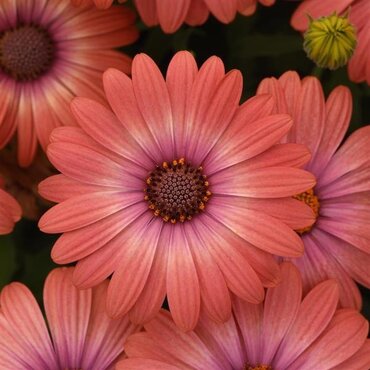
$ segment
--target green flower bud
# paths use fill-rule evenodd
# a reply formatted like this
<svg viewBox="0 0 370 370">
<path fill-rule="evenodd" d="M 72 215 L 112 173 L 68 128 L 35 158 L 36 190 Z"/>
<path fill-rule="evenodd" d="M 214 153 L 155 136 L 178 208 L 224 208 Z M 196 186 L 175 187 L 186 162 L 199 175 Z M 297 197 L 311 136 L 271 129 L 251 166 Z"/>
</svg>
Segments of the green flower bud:
<svg viewBox="0 0 370 370">
<path fill-rule="evenodd" d="M 353 54 L 355 48 L 357 43 L 356 36 L 356 31 L 353 25 L 349 22 L 348 15 L 339 16 L 334 12 L 332 15 L 315 19 L 310 18 L 310 23 L 308 28 L 304 35 L 304 42 L 303 46 L 309 58 L 315 62 L 319 67 L 326 68 L 333 70 L 345 65 Z"/>
</svg>

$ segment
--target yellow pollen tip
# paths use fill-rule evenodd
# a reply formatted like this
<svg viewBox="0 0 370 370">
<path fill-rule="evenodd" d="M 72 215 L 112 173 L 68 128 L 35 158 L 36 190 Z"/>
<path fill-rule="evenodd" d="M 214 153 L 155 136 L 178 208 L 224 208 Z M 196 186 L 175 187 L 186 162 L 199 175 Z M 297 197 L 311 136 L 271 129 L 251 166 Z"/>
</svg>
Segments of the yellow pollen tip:
<svg viewBox="0 0 370 370">
<path fill-rule="evenodd" d="M 177 166 L 178 165 L 178 161 L 177 160 L 173 160 L 172 162 L 173 166 Z"/>
<path fill-rule="evenodd" d="M 169 221 L 169 217 L 167 216 L 165 216 L 162 218 L 164 222 L 168 222 Z"/>
<path fill-rule="evenodd" d="M 312 188 L 307 191 L 296 195 L 293 198 L 303 202 L 309 206 L 312 210 L 314 213 L 316 220 L 319 216 L 320 203 L 318 198 L 315 194 Z M 311 225 L 307 227 L 302 229 L 296 230 L 296 232 L 302 235 L 303 234 L 311 230 L 313 225 Z"/>
<path fill-rule="evenodd" d="M 160 214 L 160 211 L 158 209 L 154 211 L 154 214 L 157 218 Z"/>
<path fill-rule="evenodd" d="M 167 162 L 163 162 L 162 165 L 163 168 L 167 169 L 168 167 L 168 163 Z"/>
<path fill-rule="evenodd" d="M 151 183 L 151 178 L 150 177 L 146 179 L 146 182 L 149 186 Z"/>
<path fill-rule="evenodd" d="M 181 223 L 182 221 L 182 223 L 185 222 L 186 218 L 184 215 L 183 215 L 181 215 L 179 219 Z"/>
<path fill-rule="evenodd" d="M 172 224 L 176 224 L 177 220 L 176 222 L 176 219 L 172 219 L 170 220 Z"/>
<path fill-rule="evenodd" d="M 178 164 L 184 165 L 185 163 L 185 158 L 180 158 L 178 162 L 180 163 Z"/>
<path fill-rule="evenodd" d="M 309 26 L 304 35 L 304 42 L 303 46 L 309 58 L 315 62 L 319 67 L 334 70 L 347 64 L 354 51 L 357 44 L 356 31 L 354 27 L 350 22 L 347 15 L 339 16 L 334 12 L 332 15 L 315 19 L 310 18 Z"/>
</svg>

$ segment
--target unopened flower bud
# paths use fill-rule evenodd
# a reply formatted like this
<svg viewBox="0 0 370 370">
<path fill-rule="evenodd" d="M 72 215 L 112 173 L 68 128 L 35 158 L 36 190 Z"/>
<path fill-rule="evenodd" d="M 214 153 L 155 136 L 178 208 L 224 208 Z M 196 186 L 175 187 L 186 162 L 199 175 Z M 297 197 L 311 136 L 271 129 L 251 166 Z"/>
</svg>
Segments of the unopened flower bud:
<svg viewBox="0 0 370 370">
<path fill-rule="evenodd" d="M 320 67 L 334 70 L 342 66 L 346 65 L 353 53 L 357 43 L 356 36 L 356 31 L 354 27 L 350 22 L 347 14 L 343 16 L 339 16 L 334 12 L 332 15 L 315 19 L 310 18 L 309 26 L 304 35 L 304 45 L 303 45 L 308 57 L 316 63 Z"/>
</svg>

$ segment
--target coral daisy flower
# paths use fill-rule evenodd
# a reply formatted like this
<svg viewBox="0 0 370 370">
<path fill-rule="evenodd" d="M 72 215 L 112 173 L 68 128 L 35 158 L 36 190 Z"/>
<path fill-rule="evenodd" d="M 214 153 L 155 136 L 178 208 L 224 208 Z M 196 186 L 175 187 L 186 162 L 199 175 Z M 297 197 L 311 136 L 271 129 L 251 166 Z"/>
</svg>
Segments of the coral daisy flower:
<svg viewBox="0 0 370 370">
<path fill-rule="evenodd" d="M 151 26 L 160 25 L 164 32 L 169 33 L 175 32 L 184 23 L 194 26 L 203 24 L 208 18 L 210 13 L 223 23 L 229 23 L 233 21 L 238 11 L 244 15 L 250 15 L 254 13 L 258 2 L 266 6 L 274 5 L 275 0 L 184 0 L 178 0 L 175 2 L 172 0 L 135 0 L 136 7 L 142 19 L 146 25 Z"/>
<path fill-rule="evenodd" d="M 368 51 L 370 48 L 370 2 L 367 0 L 328 0 L 324 1 L 318 0 L 304 0 L 299 6 L 293 15 L 291 23 L 294 28 L 300 31 L 305 31 L 309 23 L 307 14 L 314 18 L 318 18 L 324 16 L 328 16 L 334 12 L 338 14 L 344 14 L 349 8 L 349 19 L 357 30 L 357 47 L 354 52 L 353 56 L 350 60 L 348 66 L 348 71 L 350 79 L 355 82 L 360 82 L 365 81 L 370 85 L 370 55 Z"/>
<path fill-rule="evenodd" d="M 131 60 L 125 55 L 110 49 L 134 42 L 138 34 L 133 24 L 135 16 L 131 11 L 122 7 L 115 7 L 101 13 L 95 9 L 78 9 L 72 6 L 69 1 L 51 0 L 5 0 L 0 2 L 0 89 L 1 93 L 0 126 L 0 148 L 7 144 L 18 128 L 18 158 L 21 166 L 28 166 L 34 157 L 37 147 L 37 140 L 46 149 L 52 129 L 60 125 L 76 125 L 69 111 L 69 103 L 76 94 L 102 99 L 101 73 L 107 68 L 115 66 L 129 73 Z"/>
<path fill-rule="evenodd" d="M 19 221 L 21 217 L 22 211 L 20 206 L 16 200 L 4 190 L 1 188 L 5 185 L 3 180 L 0 176 L 0 235 L 7 234 L 13 230 L 15 222 Z"/>
<path fill-rule="evenodd" d="M 343 306 L 357 308 L 361 307 L 361 296 L 353 279 L 370 288 L 370 275 L 368 269 L 370 265 L 370 231 L 369 224 L 370 202 L 370 126 L 366 126 L 358 130 L 349 137 L 338 150 L 348 128 L 352 111 L 352 101 L 349 89 L 342 86 L 335 88 L 326 101 L 319 81 L 312 76 L 301 81 L 296 72 L 287 72 L 277 80 L 274 78 L 263 80 L 259 88 L 260 93 L 272 92 L 276 99 L 278 112 L 288 112 L 293 116 L 294 124 L 285 141 L 305 144 L 311 149 L 312 157 L 305 169 L 316 175 L 317 184 L 313 189 L 295 197 L 310 205 L 316 214 L 316 221 L 313 226 L 299 231 L 305 246 L 305 254 L 301 257 L 293 261 L 302 271 L 305 292 L 319 282 L 328 278 L 337 278 L 340 284 L 340 301 Z"/>
<path fill-rule="evenodd" d="M 109 8 L 112 4 L 114 0 L 71 0 L 72 4 L 75 6 L 86 6 L 94 4 L 98 9 L 105 9 Z M 125 2 L 127 0 L 117 0 L 121 3 Z"/>
<path fill-rule="evenodd" d="M 64 233 L 53 248 L 52 257 L 57 263 L 78 262 L 74 275 L 74 283 L 80 287 L 93 286 L 114 272 L 108 291 L 107 309 L 112 317 L 117 317 L 129 311 L 133 322 L 144 322 L 157 313 L 166 295 L 176 323 L 183 329 L 192 329 L 197 322 L 201 303 L 214 320 L 225 321 L 232 311 L 229 290 L 251 302 L 260 302 L 264 296 L 263 286 L 275 285 L 279 279 L 279 270 L 273 255 L 296 257 L 303 253 L 300 237 L 292 229 L 298 225 L 311 224 L 314 219 L 311 209 L 290 197 L 315 185 L 314 176 L 298 168 L 309 159 L 306 146 L 290 145 L 275 145 L 291 126 L 291 118 L 287 115 L 269 115 L 273 104 L 271 96 L 256 97 L 239 106 L 243 78 L 236 69 L 226 74 L 220 58 L 212 57 L 198 70 L 193 56 L 187 52 L 178 52 L 170 63 L 165 80 L 154 62 L 144 54 L 136 56 L 133 62 L 132 79 L 114 68 L 104 73 L 104 84 L 107 98 L 114 113 L 91 99 L 76 98 L 72 104 L 72 111 L 82 128 L 59 127 L 52 134 L 47 153 L 50 160 L 61 173 L 42 182 L 39 189 L 44 197 L 60 203 L 44 214 L 39 223 L 41 230 L 50 233 Z"/>
<path fill-rule="evenodd" d="M 130 323 L 127 316 L 115 321 L 109 318 L 105 313 L 104 304 L 107 288 L 107 281 L 92 289 L 81 291 L 75 288 L 72 283 L 73 268 L 60 268 L 52 271 L 47 278 L 44 287 L 44 304 L 48 323 L 47 327 L 40 309 L 34 297 L 27 287 L 20 283 L 13 283 L 3 288 L 0 297 L 0 366 L 2 370 L 22 370 L 31 369 L 54 370 L 77 369 L 102 370 L 111 369 L 123 353 L 125 338 L 140 328 Z"/>
<path fill-rule="evenodd" d="M 317 284 L 302 301 L 302 286 L 298 270 L 292 265 L 285 262 L 282 266 L 283 281 L 278 287 L 268 289 L 264 304 L 254 305 L 235 298 L 233 304 L 233 315 L 227 323 L 217 325 L 211 322 L 205 317 L 201 317 L 198 325 L 193 332 L 183 333 L 174 325 L 169 314 L 164 311 L 145 326 L 145 331 L 131 335 L 126 342 L 126 353 L 129 358 L 117 363 L 116 370 L 178 370 L 182 369 L 197 370 L 209 369 L 226 370 L 238 369 L 249 370 L 270 370 L 274 369 L 295 370 L 319 369 L 324 370 L 335 369 L 368 370 L 370 365 L 370 340 L 366 339 L 368 331 L 368 322 L 357 311 L 350 309 L 337 309 L 338 291 L 335 281 L 330 280 Z"/>
</svg>

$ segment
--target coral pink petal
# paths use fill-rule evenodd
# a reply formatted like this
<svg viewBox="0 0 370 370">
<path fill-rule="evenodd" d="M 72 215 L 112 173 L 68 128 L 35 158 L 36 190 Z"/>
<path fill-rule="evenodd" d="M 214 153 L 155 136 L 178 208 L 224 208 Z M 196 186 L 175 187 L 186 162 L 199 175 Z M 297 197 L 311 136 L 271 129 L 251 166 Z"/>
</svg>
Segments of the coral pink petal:
<svg viewBox="0 0 370 370">
<path fill-rule="evenodd" d="M 238 107 L 242 91 L 242 77 L 239 71 L 234 70 L 229 72 L 219 84 L 213 96 L 203 117 L 204 118 L 198 117 L 198 119 L 202 119 L 202 123 L 198 126 L 197 130 L 198 140 L 196 140 L 195 145 L 190 145 L 187 154 L 190 158 L 194 158 L 199 163 L 203 163 L 204 159 L 218 142 L 219 138 L 228 126 L 232 119 Z"/>
<path fill-rule="evenodd" d="M 177 366 L 181 369 L 184 365 L 182 361 L 177 358 L 177 354 L 173 351 L 173 357 L 167 350 L 166 342 L 163 346 L 162 339 L 156 338 L 149 335 L 145 332 L 140 332 L 132 335 L 128 338 L 125 344 L 125 353 L 130 357 L 144 359 L 149 359 Z"/>
<path fill-rule="evenodd" d="M 268 289 L 264 303 L 264 311 L 262 333 L 262 354 L 261 362 L 269 364 L 271 363 L 280 344 L 296 317 L 302 298 L 302 284 L 298 269 L 293 265 L 289 263 L 282 263 L 281 268 L 282 278 L 281 282 L 277 287 Z"/>
<path fill-rule="evenodd" d="M 203 0 L 206 4 L 214 16 L 220 21 L 224 23 L 228 23 L 230 22 L 235 18 L 236 14 L 237 6 L 237 1 L 239 0 L 230 0 L 226 1 L 220 0 Z"/>
<path fill-rule="evenodd" d="M 248 164 L 241 163 L 216 173 L 210 179 L 213 194 L 230 195 L 241 197 L 262 198 L 280 198 L 298 194 L 314 187 L 316 180 L 314 176 L 309 172 L 294 168 L 274 167 L 262 168 L 248 171 Z"/>
<path fill-rule="evenodd" d="M 183 51 L 175 54 L 170 63 L 167 71 L 166 82 L 170 97 L 173 119 L 176 124 L 174 125 L 175 133 L 176 158 L 181 158 L 185 152 L 185 115 L 188 108 L 188 101 L 193 83 L 198 69 L 194 58 L 188 51 Z"/>
<path fill-rule="evenodd" d="M 243 337 L 248 360 L 252 363 L 259 363 L 261 355 L 262 335 L 263 309 L 263 304 L 252 304 L 240 299 L 233 299 L 233 312 L 240 328 L 241 336 Z"/>
<path fill-rule="evenodd" d="M 13 135 L 17 127 L 15 116 L 18 110 L 18 94 L 16 93 L 16 89 L 15 82 L 9 79 L 10 80 L 2 81 L 0 83 L 0 98 L 2 102 L 0 109 L 0 148 L 4 147 L 9 141 Z"/>
<path fill-rule="evenodd" d="M 277 144 L 273 146 L 268 150 L 246 162 L 249 170 L 257 168 L 263 168 L 271 166 L 280 166 L 301 168 L 305 164 L 307 163 L 311 156 L 310 153 L 305 145 L 289 143 L 284 144 Z"/>
<path fill-rule="evenodd" d="M 339 297 L 338 287 L 334 280 L 328 280 L 319 284 L 309 292 L 300 305 L 296 319 L 292 324 L 288 332 L 284 338 L 276 354 L 273 366 L 277 368 L 285 368 L 313 343 L 322 332 L 328 325 L 332 318 L 337 308 Z"/>
<path fill-rule="evenodd" d="M 135 216 L 126 217 L 125 221 L 122 225 L 122 231 L 104 246 L 83 259 L 79 261 L 74 271 L 73 280 L 75 285 L 82 289 L 90 288 L 98 284 L 102 281 L 110 276 L 120 265 L 121 258 L 125 251 L 124 247 L 131 234 L 131 228 L 126 226 L 130 224 L 138 215 L 134 212 Z M 115 255 L 115 259 L 111 257 Z"/>
<path fill-rule="evenodd" d="M 7 216 L 13 223 L 19 221 L 20 217 L 21 219 L 22 210 L 20 206 L 16 200 L 9 194 L 7 192 L 0 188 L 0 208 L 6 210 Z"/>
<path fill-rule="evenodd" d="M 21 364 L 13 368 L 57 368 L 56 358 L 44 319 L 35 299 L 30 291 L 23 285 L 19 283 L 13 283 L 3 288 L 1 293 L 0 300 L 1 313 L 0 318 L 0 328 L 2 334 L 0 340 L 0 363 L 6 361 L 8 366 L 13 361 L 12 357 L 18 358 L 17 361 Z M 14 352 L 10 354 L 3 345 L 9 346 L 10 342 Z M 17 328 L 16 333 L 13 328 Z"/>
<path fill-rule="evenodd" d="M 368 331 L 368 323 L 357 311 L 348 309 L 338 310 L 329 325 L 315 342 L 286 369 L 293 370 L 297 369 L 304 370 L 321 368 L 324 369 L 330 369 L 335 366 L 340 364 L 358 351 L 364 343 L 366 339 Z"/>
<path fill-rule="evenodd" d="M 175 5 L 172 0 L 161 0 L 156 2 L 157 8 L 157 13 L 158 19 L 162 29 L 166 33 L 172 33 L 176 31 L 181 26 L 184 21 L 190 6 L 191 0 L 177 0 Z"/>
<path fill-rule="evenodd" d="M 332 368 L 332 370 L 342 370 L 346 369 L 361 370 L 370 368 L 370 339 L 367 339 L 364 344 L 360 349 L 360 350 L 353 355 L 353 356 L 336 367 Z"/>
<path fill-rule="evenodd" d="M 295 12 L 292 18 L 291 23 L 294 28 L 300 31 L 304 31 L 308 27 L 309 21 L 308 15 L 315 19 L 323 16 L 327 16 L 331 14 L 335 11 L 339 14 L 349 7 L 354 0 L 336 0 L 334 3 L 325 1 L 317 0 L 306 0 L 301 3 Z"/>
<path fill-rule="evenodd" d="M 368 269 L 370 265 L 370 254 L 360 250 L 345 241 L 318 229 L 314 232 L 320 240 L 323 246 L 327 252 L 333 255 L 333 256 L 352 278 L 359 282 L 367 287 L 370 287 L 370 277 L 368 273 Z"/>
<path fill-rule="evenodd" d="M 235 239 L 238 243 L 243 244 L 243 241 L 238 239 L 232 232 L 209 216 L 204 215 L 196 225 L 197 233 L 203 244 L 208 246 L 208 251 L 219 267 L 223 274 L 229 289 L 242 298 L 254 303 L 258 303 L 262 301 L 264 297 L 264 291 L 260 280 L 255 271 L 253 270 L 245 256 L 240 252 L 238 247 L 233 247 Z M 230 247 L 225 248 L 225 244 Z M 247 247 L 244 243 L 243 247 Z"/>
<path fill-rule="evenodd" d="M 174 124 L 173 120 L 170 100 L 168 90 L 162 74 L 157 66 L 151 58 L 144 54 L 139 54 L 134 59 L 132 67 L 132 83 L 138 106 L 142 115 L 151 131 L 159 147 L 164 158 L 173 159 L 175 154 L 174 130 Z"/>
<path fill-rule="evenodd" d="M 217 323 L 210 320 L 205 316 L 201 315 L 199 322 L 196 328 L 196 333 L 203 342 L 207 344 L 208 348 L 211 348 L 213 353 L 217 356 L 219 368 L 224 369 L 242 369 L 245 364 L 244 351 L 243 345 L 242 345 L 239 337 L 237 334 L 239 329 L 236 324 L 233 316 L 232 315 L 226 323 Z"/>
<path fill-rule="evenodd" d="M 182 154 L 187 158 L 191 158 L 194 162 L 198 160 L 190 155 L 195 153 L 195 149 L 199 144 L 200 139 L 203 145 L 209 150 L 210 146 L 203 142 L 207 138 L 199 136 L 202 130 L 208 130 L 211 128 L 205 128 L 204 122 L 213 98 L 219 85 L 224 77 L 224 67 L 222 61 L 216 57 L 211 57 L 202 65 L 194 81 L 187 103 L 188 108 L 185 114 L 185 144 L 186 152 Z M 217 132 L 218 136 L 221 132 Z"/>
<path fill-rule="evenodd" d="M 282 113 L 290 113 L 288 114 L 293 115 L 289 109 L 290 105 L 287 104 L 286 99 L 283 88 L 279 82 L 274 76 L 270 78 L 266 78 L 261 81 L 257 89 L 257 94 L 260 95 L 262 94 L 267 95 L 267 94 L 273 97 L 274 104 L 274 108 L 272 111 L 273 114 Z"/>
<path fill-rule="evenodd" d="M 368 32 L 368 26 L 358 31 L 358 39 L 359 41 L 357 46 L 352 57 L 349 61 L 348 66 L 348 73 L 351 80 L 358 83 L 366 80 L 369 84 L 368 63 L 368 51 L 370 40 L 370 32 Z M 356 17 L 356 26 L 358 21 Z"/>
<path fill-rule="evenodd" d="M 346 87 L 340 86 L 332 91 L 326 103 L 326 118 L 323 135 L 321 139 L 319 147 L 315 156 L 311 164 L 307 169 L 312 172 L 318 177 L 323 171 L 342 141 L 348 128 L 352 112 L 352 104 L 351 91 Z"/>
<path fill-rule="evenodd" d="M 119 154 L 123 157 L 135 163 L 140 166 L 144 167 L 143 176 L 152 168 L 153 162 L 145 154 L 134 140 L 121 125 L 115 115 L 101 104 L 89 99 L 83 98 L 75 98 L 71 104 L 71 109 L 75 116 L 79 124 L 85 132 L 98 142 L 108 149 Z"/>
<path fill-rule="evenodd" d="M 296 127 L 295 136 L 292 141 L 299 144 L 305 144 L 310 150 L 312 157 L 310 163 L 314 160 L 324 130 L 325 112 L 325 103 L 324 96 L 320 81 L 316 78 L 312 77 L 308 77 L 302 81 L 302 86 L 301 93 L 298 99 L 296 109 L 296 113 L 294 117 Z"/>
<path fill-rule="evenodd" d="M 62 174 L 58 174 L 49 177 L 39 183 L 38 187 L 38 191 L 40 195 L 44 198 L 54 202 L 59 203 L 64 201 L 72 197 L 79 196 L 88 193 L 92 193 L 101 192 L 102 188 L 97 185 L 88 184 L 79 182 L 68 177 Z M 106 188 L 105 190 L 110 191 L 116 191 L 116 188 Z"/>
<path fill-rule="evenodd" d="M 168 255 L 167 276 L 167 296 L 169 305 L 174 321 L 182 330 L 187 331 L 194 329 L 199 317 L 200 307 L 200 291 L 199 280 L 191 251 L 191 247 L 186 237 L 183 225 L 178 225 L 173 229 L 170 241 L 170 246 Z"/>
<path fill-rule="evenodd" d="M 303 245 L 301 240 L 298 235 L 287 226 L 280 221 L 260 211 L 258 211 L 241 206 L 239 198 L 214 196 L 211 203 L 207 204 L 207 209 L 210 215 L 226 227 L 245 240 L 255 246 L 270 253 L 281 256 L 297 257 L 303 254 Z M 226 218 L 220 216 L 226 214 L 229 216 Z"/>
<path fill-rule="evenodd" d="M 120 362 L 115 366 L 116 370 L 149 370 L 147 369 L 156 370 L 181 370 L 179 367 L 164 363 L 159 361 L 148 359 L 141 359 L 130 358 Z"/>
<path fill-rule="evenodd" d="M 158 24 L 157 4 L 157 0 L 135 0 L 135 2 L 136 8 L 142 19 L 144 23 L 148 26 L 153 26 Z"/>
<path fill-rule="evenodd" d="M 30 89 L 26 89 L 21 93 L 18 108 L 18 112 L 16 120 L 18 121 L 17 137 L 18 143 L 18 161 L 21 167 L 26 167 L 30 165 L 33 159 L 36 152 L 37 146 L 37 140 L 36 133 L 34 128 L 34 124 L 32 108 L 32 92 Z"/>
<path fill-rule="evenodd" d="M 135 190 L 143 188 L 143 179 L 135 177 L 128 171 L 129 169 L 122 166 L 110 158 L 92 149 L 82 145 L 65 142 L 59 142 L 57 143 L 51 143 L 48 147 L 48 156 L 50 160 L 60 172 L 76 180 L 91 184 L 120 188 L 121 191 Z M 136 171 L 139 166 L 133 166 Z"/>
<path fill-rule="evenodd" d="M 268 214 L 278 219 L 286 224 L 291 228 L 295 230 L 298 230 L 313 224 L 315 222 L 316 218 L 311 208 L 307 206 L 304 202 L 292 198 L 270 199 L 263 199 L 252 198 L 245 200 L 249 208 L 257 210 L 257 211 L 262 209 Z"/>
<path fill-rule="evenodd" d="M 320 235 L 316 235 L 317 228 L 313 228 L 310 234 L 303 235 L 303 237 L 305 248 L 305 254 L 300 258 L 292 261 L 299 267 L 302 275 L 304 294 L 305 294 L 317 284 L 324 280 L 331 279 L 335 279 L 338 281 L 340 298 L 340 305 L 343 307 L 351 307 L 359 310 L 361 306 L 361 296 L 355 283 L 341 266 L 335 259 L 331 252 L 327 253 L 325 249 L 321 244 L 320 239 Z"/>
<path fill-rule="evenodd" d="M 282 137 L 288 132 L 291 127 L 292 123 L 290 116 L 286 115 L 273 115 L 259 119 L 251 123 L 245 123 L 245 119 L 240 110 L 235 118 L 233 123 L 225 132 L 210 154 L 209 158 L 205 163 L 205 167 L 209 170 L 209 175 L 223 169 L 254 157 L 270 148 L 273 145 L 279 142 Z"/>
<path fill-rule="evenodd" d="M 201 25 L 207 21 L 209 14 L 209 10 L 205 3 L 203 1 L 195 0 L 191 0 L 191 4 L 187 15 L 185 21 L 188 25 L 192 26 L 196 26 Z"/>
<path fill-rule="evenodd" d="M 160 149 L 151 131 L 140 112 L 134 91 L 131 79 L 123 73 L 114 69 L 108 69 L 103 76 L 104 88 L 109 103 L 117 117 L 126 129 L 145 151 L 149 157 L 153 159 L 155 163 L 161 163 L 163 159 Z"/>
<path fill-rule="evenodd" d="M 119 193 L 88 193 L 81 196 L 71 198 L 64 202 L 58 204 L 46 212 L 39 221 L 39 226 L 42 231 L 50 233 L 55 233 L 71 231 L 88 225 L 104 218 L 129 206 L 141 201 L 142 197 L 140 193 L 129 193 L 125 194 Z"/>
<path fill-rule="evenodd" d="M 186 364 L 188 368 L 214 369 L 221 370 L 215 358 L 209 351 L 206 345 L 198 337 L 195 332 L 183 333 L 180 328 L 171 320 L 169 315 L 161 313 L 144 327 L 150 336 L 157 341 L 173 356 L 182 361 Z"/>
<path fill-rule="evenodd" d="M 132 308 L 143 289 L 148 278 L 156 250 L 162 227 L 162 220 L 158 219 L 154 219 L 150 213 L 146 213 L 139 218 L 132 226 L 130 236 L 123 247 L 122 254 L 120 257 L 119 266 L 114 273 L 109 285 L 107 296 L 107 310 L 110 317 L 117 318 L 125 314 Z M 122 294 L 122 287 L 125 287 L 125 294 Z"/>
<path fill-rule="evenodd" d="M 51 334 L 60 365 L 61 369 L 70 368 L 79 368 L 83 354 L 88 324 L 90 316 L 92 293 L 90 290 L 77 290 L 72 283 L 72 270 L 65 268 L 53 270 L 47 277 L 44 288 L 44 302 L 46 314 L 49 324 Z"/>
<path fill-rule="evenodd" d="M 208 250 L 209 246 L 197 235 L 197 229 L 195 225 L 184 225 L 185 233 L 192 251 L 199 280 L 201 297 L 203 307 L 207 313 L 207 315 L 217 322 L 225 322 L 230 318 L 231 312 L 231 303 L 229 291 L 225 281 L 225 279 L 220 269 L 215 262 Z"/>
<path fill-rule="evenodd" d="M 129 312 L 130 321 L 137 323 L 145 323 L 154 318 L 159 311 L 162 305 L 166 295 L 166 287 L 167 267 L 168 251 L 172 225 L 163 225 L 153 262 L 147 281 L 140 295 L 132 308 Z"/>
<path fill-rule="evenodd" d="M 130 323 L 127 317 L 117 320 L 112 320 L 107 314 L 105 308 L 108 281 L 106 281 L 93 289 L 91 312 L 89 325 L 85 343 L 85 349 L 82 360 L 80 365 L 82 369 L 108 369 L 114 363 L 116 358 L 121 354 L 124 347 L 124 343 L 128 336 L 132 333 L 139 330 L 140 328 Z"/>
<path fill-rule="evenodd" d="M 344 175 L 361 167 L 369 162 L 370 154 L 370 126 L 365 126 L 355 131 L 338 150 L 334 155 L 331 160 L 324 173 L 320 177 L 320 187 L 325 186 Z"/>
<path fill-rule="evenodd" d="M 62 264 L 74 262 L 87 256 L 103 247 L 113 239 L 131 223 L 147 210 L 146 206 L 141 203 L 130 205 L 121 210 L 108 215 L 108 216 L 84 227 L 72 231 L 66 232 L 60 237 L 54 245 L 51 255 L 52 259 L 57 263 Z"/>
</svg>

